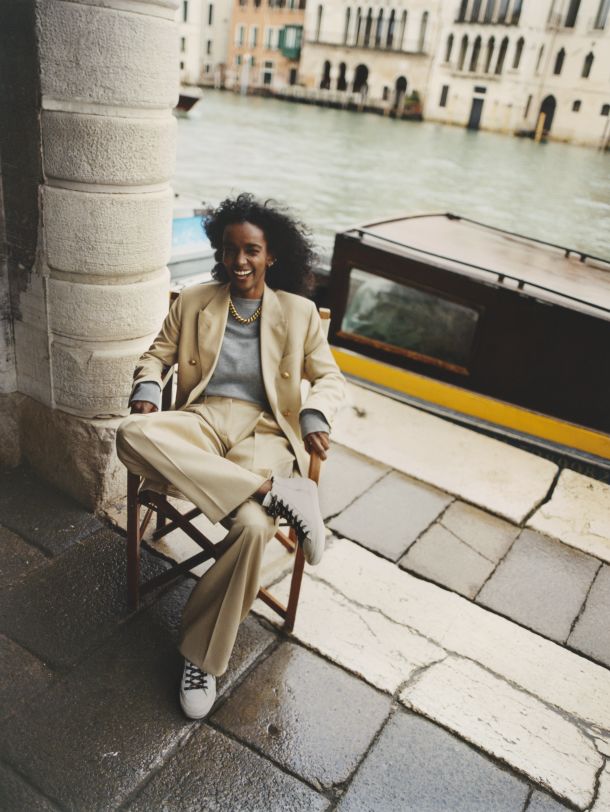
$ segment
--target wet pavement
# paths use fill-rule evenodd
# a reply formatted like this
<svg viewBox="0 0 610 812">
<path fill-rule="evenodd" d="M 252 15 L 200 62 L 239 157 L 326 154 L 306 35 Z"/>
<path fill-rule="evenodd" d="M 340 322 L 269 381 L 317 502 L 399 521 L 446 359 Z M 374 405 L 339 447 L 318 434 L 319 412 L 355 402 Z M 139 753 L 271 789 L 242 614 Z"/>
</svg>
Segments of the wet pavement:
<svg viewBox="0 0 610 812">
<path fill-rule="evenodd" d="M 189 576 L 147 601 L 136 614 L 126 608 L 124 535 L 23 470 L 0 472 L 0 698 L 0 810 L 154 811 L 219 810 L 323 810 L 396 812 L 556 812 L 567 809 L 610 810 L 610 639 L 606 633 L 610 596 L 610 566 L 591 552 L 606 548 L 596 529 L 596 546 L 578 550 L 578 516 L 560 516 L 570 527 L 569 542 L 527 528 L 538 509 L 549 511 L 560 478 L 533 463 L 550 489 L 541 504 L 537 488 L 533 513 L 524 503 L 524 492 L 518 492 L 518 523 L 455 492 L 392 467 L 382 452 L 376 460 L 338 444 L 324 471 L 322 502 L 329 534 L 327 554 L 319 568 L 307 567 L 294 635 L 285 635 L 260 601 L 242 626 L 228 672 L 219 682 L 219 699 L 209 719 L 195 723 L 183 717 L 177 700 L 182 661 L 175 647 L 181 611 L 196 580 Z M 287 588 L 287 559 L 273 550 L 264 578 L 280 596 Z M 143 569 L 150 576 L 168 564 L 144 550 Z M 109 512 L 120 526 L 122 506 Z"/>
</svg>

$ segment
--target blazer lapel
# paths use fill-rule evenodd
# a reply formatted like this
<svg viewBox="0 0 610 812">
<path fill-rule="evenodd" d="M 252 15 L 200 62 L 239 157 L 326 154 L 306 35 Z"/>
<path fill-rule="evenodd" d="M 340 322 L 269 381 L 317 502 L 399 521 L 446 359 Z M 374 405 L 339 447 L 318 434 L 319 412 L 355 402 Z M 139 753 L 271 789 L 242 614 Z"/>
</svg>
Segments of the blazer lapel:
<svg viewBox="0 0 610 812">
<path fill-rule="evenodd" d="M 196 400 L 204 389 L 212 375 L 216 365 L 224 336 L 228 314 L 229 290 L 229 284 L 222 286 L 209 303 L 199 312 L 197 333 L 198 351 L 200 360 L 202 377 L 200 382 L 190 393 L 187 402 L 189 404 Z"/>
<path fill-rule="evenodd" d="M 274 413 L 277 408 L 277 399 L 276 376 L 283 353 L 287 335 L 287 326 L 280 302 L 274 291 L 265 285 L 262 305 L 260 339 L 262 376 L 267 397 Z"/>
</svg>

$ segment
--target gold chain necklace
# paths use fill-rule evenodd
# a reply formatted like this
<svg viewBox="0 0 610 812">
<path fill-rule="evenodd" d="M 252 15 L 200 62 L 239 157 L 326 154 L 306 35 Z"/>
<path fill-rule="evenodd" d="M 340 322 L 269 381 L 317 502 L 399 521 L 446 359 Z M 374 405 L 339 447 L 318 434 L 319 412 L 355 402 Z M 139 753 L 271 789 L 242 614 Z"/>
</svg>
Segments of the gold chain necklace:
<svg viewBox="0 0 610 812">
<path fill-rule="evenodd" d="M 231 297 L 229 297 L 229 311 L 233 317 L 237 322 L 241 324 L 246 325 L 250 324 L 254 322 L 260 317 L 262 310 L 262 300 L 261 302 L 253 314 L 249 317 L 245 318 L 239 314 L 234 305 L 232 301 Z"/>
</svg>

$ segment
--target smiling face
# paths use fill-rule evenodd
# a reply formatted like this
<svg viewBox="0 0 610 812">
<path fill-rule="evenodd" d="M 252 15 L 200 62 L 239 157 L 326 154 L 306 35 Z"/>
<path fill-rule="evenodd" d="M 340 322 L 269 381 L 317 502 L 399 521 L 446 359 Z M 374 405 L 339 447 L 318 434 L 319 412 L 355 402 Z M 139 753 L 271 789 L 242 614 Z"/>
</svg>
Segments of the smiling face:
<svg viewBox="0 0 610 812">
<path fill-rule="evenodd" d="M 273 264 L 274 259 L 269 252 L 264 232 L 259 227 L 247 222 L 227 225 L 224 230 L 222 261 L 229 277 L 231 293 L 237 297 L 258 299 L 263 296 L 265 278 L 267 269 Z"/>
</svg>

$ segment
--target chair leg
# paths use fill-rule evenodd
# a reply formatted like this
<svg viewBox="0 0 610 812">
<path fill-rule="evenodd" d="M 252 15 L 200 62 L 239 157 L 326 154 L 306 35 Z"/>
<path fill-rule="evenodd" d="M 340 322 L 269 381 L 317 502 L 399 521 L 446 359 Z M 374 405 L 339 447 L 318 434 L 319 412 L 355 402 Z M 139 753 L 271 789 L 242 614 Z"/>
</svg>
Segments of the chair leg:
<svg viewBox="0 0 610 812">
<path fill-rule="evenodd" d="M 157 508 L 156 515 L 156 531 L 163 529 L 166 525 L 166 514 L 160 503 Z"/>
<path fill-rule="evenodd" d="M 129 473 L 128 477 L 127 518 L 127 573 L 128 605 L 131 610 L 136 610 L 139 606 L 140 556 L 140 545 L 141 541 L 140 526 L 140 506 L 138 498 L 139 476 Z"/>
<path fill-rule="evenodd" d="M 294 565 L 290 588 L 289 598 L 287 606 L 284 627 L 288 632 L 292 632 L 294 628 L 304 568 L 304 556 L 301 544 L 296 544 Z M 290 535 L 292 539 L 296 542 L 296 533 L 291 528 Z"/>
</svg>

